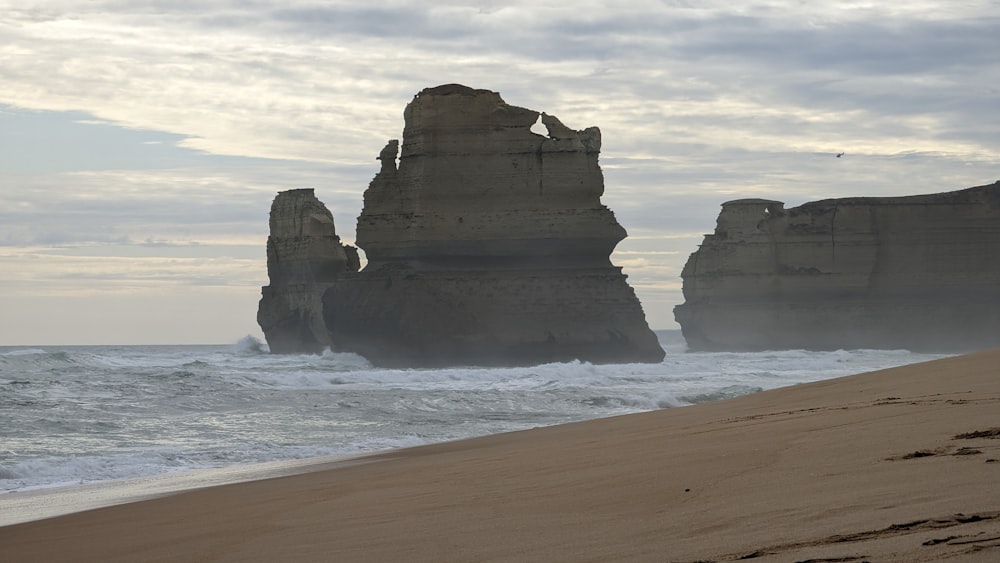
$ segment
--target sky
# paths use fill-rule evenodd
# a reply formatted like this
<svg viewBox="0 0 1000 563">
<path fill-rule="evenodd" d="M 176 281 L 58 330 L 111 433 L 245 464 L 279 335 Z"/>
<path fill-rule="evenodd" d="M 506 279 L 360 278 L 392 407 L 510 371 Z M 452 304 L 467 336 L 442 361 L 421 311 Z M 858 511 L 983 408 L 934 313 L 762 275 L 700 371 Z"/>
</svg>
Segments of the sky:
<svg viewBox="0 0 1000 563">
<path fill-rule="evenodd" d="M 0 345 L 137 344 L 224 344 L 261 334 L 255 318 L 261 286 L 267 284 L 265 243 L 270 202 L 278 191 L 310 186 L 333 213 L 339 237 L 351 244 L 364 190 L 379 167 L 375 158 L 387 140 L 401 138 L 404 106 L 423 88 L 454 82 L 496 91 L 510 104 L 554 114 L 572 129 L 600 126 L 606 203 L 629 233 L 611 258 L 629 276 L 653 329 L 674 329 L 673 307 L 682 302 L 680 271 L 714 223 L 722 202 L 743 197 L 767 197 L 793 205 L 829 197 L 906 195 L 947 191 L 995 182 L 1000 175 L 1000 0 L 906 2 L 751 0 L 420 2 L 182 0 L 0 1 Z"/>
</svg>

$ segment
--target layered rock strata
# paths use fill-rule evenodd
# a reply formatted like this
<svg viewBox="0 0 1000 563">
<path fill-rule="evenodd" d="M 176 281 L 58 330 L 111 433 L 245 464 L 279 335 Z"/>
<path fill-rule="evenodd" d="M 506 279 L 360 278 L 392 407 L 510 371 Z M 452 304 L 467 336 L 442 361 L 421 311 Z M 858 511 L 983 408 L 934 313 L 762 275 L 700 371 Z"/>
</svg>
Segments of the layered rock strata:
<svg viewBox="0 0 1000 563">
<path fill-rule="evenodd" d="M 365 252 L 368 263 L 362 272 L 340 272 L 324 281 L 323 322 L 332 350 L 360 353 L 376 365 L 413 367 L 459 365 L 524 365 L 577 359 L 594 362 L 658 362 L 665 356 L 654 333 L 648 327 L 640 304 L 620 268 L 611 265 L 610 252 L 627 234 L 600 200 L 604 187 L 598 160 L 601 142 L 599 129 L 571 130 L 552 116 L 506 104 L 496 92 L 446 85 L 421 91 L 405 109 L 403 142 L 390 141 L 380 153 L 381 168 L 364 194 L 364 208 L 358 220 L 357 243 Z M 534 134 L 530 128 L 540 120 L 549 134 Z M 309 327 L 318 327 L 312 316 Z"/>
<path fill-rule="evenodd" d="M 422 90 L 404 110 L 403 142 L 390 141 L 380 155 L 381 169 L 364 194 L 364 208 L 358 220 L 357 241 L 369 261 L 363 273 L 338 277 L 324 296 L 325 319 L 335 348 L 360 353 L 376 364 L 409 366 L 478 365 L 521 365 L 577 359 L 594 362 L 658 362 L 664 354 L 625 275 L 609 261 L 610 252 L 627 234 L 600 200 L 605 185 L 598 161 L 601 141 L 599 129 L 571 130 L 553 116 L 506 104 L 496 92 L 448 85 Z M 549 134 L 534 134 L 530 128 L 540 120 Z"/>
<path fill-rule="evenodd" d="M 403 141 L 397 167 L 398 141 L 390 141 L 380 154 L 382 167 L 365 193 L 364 209 L 358 219 L 357 240 L 373 269 L 392 263 L 423 269 L 522 267 L 610 267 L 609 254 L 626 235 L 611 211 L 599 202 L 605 186 L 598 162 L 601 140 L 599 128 L 571 131 L 555 117 L 506 104 L 497 93 L 453 84 L 421 91 L 404 111 Z M 549 136 L 532 133 L 531 128 L 540 118 Z"/>
<path fill-rule="evenodd" d="M 685 302 L 674 311 L 691 350 L 723 350 L 894 348 L 928 351 L 962 351 L 1000 346 L 1000 201 L 1000 183 L 946 193 L 903 197 L 829 199 L 785 210 L 782 202 L 748 198 L 724 203 L 715 230 L 689 258 L 682 273 Z"/>
<path fill-rule="evenodd" d="M 316 353 L 330 346 L 331 342 L 322 317 L 322 295 L 341 274 L 359 270 L 358 255 L 356 248 L 343 245 L 336 233 L 332 215 L 322 202 L 315 197 L 313 189 L 297 189 L 279 193 L 272 203 L 269 220 L 270 234 L 267 241 L 267 267 L 270 285 L 263 287 L 257 318 L 272 353 Z"/>
</svg>

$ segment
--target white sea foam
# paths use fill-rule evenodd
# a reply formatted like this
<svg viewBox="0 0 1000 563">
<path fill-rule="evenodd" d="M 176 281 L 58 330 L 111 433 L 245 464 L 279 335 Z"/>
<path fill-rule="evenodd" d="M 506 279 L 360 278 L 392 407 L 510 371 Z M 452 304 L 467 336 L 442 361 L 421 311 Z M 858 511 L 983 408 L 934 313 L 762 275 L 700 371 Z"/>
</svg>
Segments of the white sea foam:
<svg viewBox="0 0 1000 563">
<path fill-rule="evenodd" d="M 47 355 L 46 351 L 42 349 L 32 348 L 25 348 L 23 349 L 14 349 L 3 352 L 0 352 L 0 357 L 6 357 L 11 358 L 23 356 L 28 356 Z"/>
<path fill-rule="evenodd" d="M 401 435 L 394 438 L 365 438 L 352 443 L 335 446 L 262 446 L 238 447 L 215 451 L 187 451 L 173 447 L 158 447 L 132 453 L 38 457 L 0 466 L 0 493 L 73 485 L 92 482 L 127 479 L 181 471 L 200 470 L 273 461 L 309 459 L 322 457 L 354 455 L 425 444 L 428 440 L 412 435 Z"/>
<path fill-rule="evenodd" d="M 234 353 L 241 354 L 261 354 L 269 352 L 267 345 L 252 335 L 246 335 L 235 343 L 232 349 Z"/>
<path fill-rule="evenodd" d="M 358 453 L 723 399 L 769 389 L 940 357 L 900 351 L 863 350 L 815 352 L 797 350 L 754 353 L 686 353 L 678 333 L 659 333 L 668 355 L 660 364 L 595 365 L 579 361 L 515 368 L 381 369 L 354 354 L 278 355 L 264 354 L 260 342 L 248 337 L 230 346 L 160 346 L 0 348 L 0 491 L 140 477 L 172 472 L 319 456 Z"/>
</svg>

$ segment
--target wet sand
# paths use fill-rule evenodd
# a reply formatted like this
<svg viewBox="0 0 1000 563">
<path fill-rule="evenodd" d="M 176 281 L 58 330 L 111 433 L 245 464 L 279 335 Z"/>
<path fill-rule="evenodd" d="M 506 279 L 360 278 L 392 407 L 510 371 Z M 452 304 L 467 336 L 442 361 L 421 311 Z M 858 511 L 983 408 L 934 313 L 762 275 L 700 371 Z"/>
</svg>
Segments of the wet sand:
<svg viewBox="0 0 1000 563">
<path fill-rule="evenodd" d="M 1000 349 L 975 354 L 765 392 L 731 400 L 388 452 L 363 458 L 363 462 L 318 467 L 306 473 L 188 491 L 43 520 L 0 527 L 0 561 L 564 561 L 1000 561 Z"/>
<path fill-rule="evenodd" d="M 212 469 L 176 472 L 149 476 L 80 484 L 38 488 L 0 494 L 0 527 L 18 523 L 27 522 L 103 507 L 129 503 L 197 489 L 298 474 L 363 462 L 365 454 L 316 457 L 296 460 L 277 461 Z"/>
</svg>

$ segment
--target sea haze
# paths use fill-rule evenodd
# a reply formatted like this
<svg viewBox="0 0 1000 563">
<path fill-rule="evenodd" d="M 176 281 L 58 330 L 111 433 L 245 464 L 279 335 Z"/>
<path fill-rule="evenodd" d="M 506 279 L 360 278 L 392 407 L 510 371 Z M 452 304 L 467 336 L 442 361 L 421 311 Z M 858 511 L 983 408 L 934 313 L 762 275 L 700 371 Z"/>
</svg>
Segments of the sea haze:
<svg viewBox="0 0 1000 563">
<path fill-rule="evenodd" d="M 132 346 L 0 347 L 0 493 L 256 463 L 368 452 L 717 400 L 780 387 L 933 359 L 941 356 L 902 351 L 864 350 L 813 352 L 800 350 L 750 353 L 688 353 L 678 331 L 657 333 L 668 355 L 661 364 L 598 365 L 574 362 L 523 368 L 463 368 L 411 370 L 373 368 L 362 358 L 352 354 L 268 355 L 250 338 L 230 346 Z"/>
</svg>

